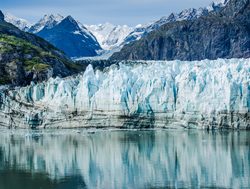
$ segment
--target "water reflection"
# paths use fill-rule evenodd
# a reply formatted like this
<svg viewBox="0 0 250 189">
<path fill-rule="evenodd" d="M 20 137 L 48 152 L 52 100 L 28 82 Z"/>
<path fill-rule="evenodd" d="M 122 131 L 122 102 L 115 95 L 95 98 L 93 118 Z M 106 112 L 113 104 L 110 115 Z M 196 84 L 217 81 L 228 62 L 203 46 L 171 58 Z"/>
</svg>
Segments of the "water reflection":
<svg viewBox="0 0 250 189">
<path fill-rule="evenodd" d="M 206 187 L 237 188 L 250 187 L 250 132 L 245 131 L 239 132 L 228 132 L 184 131 L 121 131 L 88 133 L 85 131 L 76 132 L 71 130 L 61 131 L 33 131 L 26 135 L 27 131 L 9 131 L 3 130 L 0 134 L 0 188 L 18 188 L 12 185 L 17 182 L 16 186 L 20 186 L 20 184 L 26 182 L 27 189 L 36 186 L 43 188 L 132 188 L 195 188 Z"/>
</svg>

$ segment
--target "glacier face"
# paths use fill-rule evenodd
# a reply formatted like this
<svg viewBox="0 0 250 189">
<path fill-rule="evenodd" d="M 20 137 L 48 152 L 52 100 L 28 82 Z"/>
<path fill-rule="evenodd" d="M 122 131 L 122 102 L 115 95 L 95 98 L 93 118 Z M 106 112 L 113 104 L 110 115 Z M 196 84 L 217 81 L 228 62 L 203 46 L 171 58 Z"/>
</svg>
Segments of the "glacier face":
<svg viewBox="0 0 250 189">
<path fill-rule="evenodd" d="M 250 127 L 250 59 L 238 59 L 224 60 L 220 59 L 215 61 L 208 60 L 191 62 L 171 61 L 158 61 L 122 62 L 118 65 L 114 65 L 102 72 L 98 70 L 94 71 L 91 64 L 83 74 L 77 76 L 64 79 L 56 78 L 52 78 L 47 82 L 1 93 L 0 113 L 1 121 L 0 125 L 4 126 L 19 127 L 65 127 L 69 128 L 76 127 L 118 127 L 125 128 L 158 127 L 173 127 L 177 126 L 197 128 L 237 128 L 244 129 Z"/>
</svg>

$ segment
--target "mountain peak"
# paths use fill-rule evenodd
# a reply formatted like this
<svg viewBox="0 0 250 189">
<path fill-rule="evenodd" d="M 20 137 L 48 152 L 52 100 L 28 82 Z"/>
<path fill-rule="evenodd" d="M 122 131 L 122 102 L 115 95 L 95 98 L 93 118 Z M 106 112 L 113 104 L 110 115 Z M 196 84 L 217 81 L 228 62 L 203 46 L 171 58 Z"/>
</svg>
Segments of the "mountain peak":
<svg viewBox="0 0 250 189">
<path fill-rule="evenodd" d="M 51 28 L 46 27 L 37 33 L 37 35 L 52 43 L 54 46 L 63 51 L 70 57 L 74 57 L 95 56 L 97 55 L 97 51 L 101 50 L 101 48 L 95 37 L 79 22 L 75 20 L 72 16 L 69 15 L 61 20 L 60 22 L 50 22 L 53 24 Z M 47 18 L 52 17 L 54 18 L 54 16 L 47 16 Z"/>
<path fill-rule="evenodd" d="M 31 25 L 27 20 L 20 18 L 17 17 L 9 13 L 4 13 L 4 20 L 7 22 L 12 24 L 17 27 L 21 30 L 24 31 L 28 31 Z"/>
<path fill-rule="evenodd" d="M 70 15 L 68 16 L 65 18 L 64 17 L 64 22 L 65 20 L 70 22 L 74 24 L 77 24 L 77 21 Z"/>
<path fill-rule="evenodd" d="M 214 11 L 215 10 L 216 11 L 223 7 L 225 7 L 230 0 L 215 0 L 207 7 L 208 11 Z"/>
<path fill-rule="evenodd" d="M 81 30 L 80 25 L 73 17 L 69 15 L 70 16 L 65 17 L 57 26 L 63 29 L 65 29 L 71 31 L 79 31 Z"/>
<path fill-rule="evenodd" d="M 58 14 L 45 14 L 44 17 L 39 21 L 47 21 L 51 20 L 60 21 L 64 18 L 62 15 Z"/>
<path fill-rule="evenodd" d="M 33 33 L 37 33 L 44 29 L 44 28 L 49 29 L 53 27 L 59 23 L 65 18 L 59 14 L 47 14 L 34 25 L 30 28 L 29 32 Z"/>
<path fill-rule="evenodd" d="M 60 22 L 65 18 L 59 14 L 45 14 L 43 18 L 39 20 L 38 24 L 42 24 L 48 27 L 52 27 L 56 24 Z"/>
</svg>

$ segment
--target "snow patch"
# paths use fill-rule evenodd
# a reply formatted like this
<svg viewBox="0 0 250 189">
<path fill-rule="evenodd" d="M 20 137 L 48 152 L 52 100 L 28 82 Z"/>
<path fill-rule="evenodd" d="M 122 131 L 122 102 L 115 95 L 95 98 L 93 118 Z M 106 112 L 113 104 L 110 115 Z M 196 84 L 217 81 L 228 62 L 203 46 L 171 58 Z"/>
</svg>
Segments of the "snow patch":
<svg viewBox="0 0 250 189">
<path fill-rule="evenodd" d="M 119 25 L 115 26 L 115 25 L 108 23 L 104 23 L 106 24 L 92 25 L 86 25 L 85 27 L 94 34 L 102 48 L 105 50 L 110 50 L 119 46 L 123 43 L 124 40 L 129 33 L 133 31 L 133 29 L 132 28 L 127 26 L 128 25 L 122 25 L 124 26 Z"/>
</svg>

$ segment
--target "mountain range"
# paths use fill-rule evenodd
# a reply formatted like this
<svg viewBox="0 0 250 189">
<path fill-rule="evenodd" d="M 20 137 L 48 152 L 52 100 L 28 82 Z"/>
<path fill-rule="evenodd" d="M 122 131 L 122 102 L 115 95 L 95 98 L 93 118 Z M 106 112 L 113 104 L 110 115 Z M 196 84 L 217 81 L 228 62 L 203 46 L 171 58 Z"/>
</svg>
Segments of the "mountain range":
<svg viewBox="0 0 250 189">
<path fill-rule="evenodd" d="M 130 43 L 124 46 L 121 51 L 113 54 L 111 59 L 120 60 L 134 59 L 139 60 L 198 60 L 224 58 L 246 58 L 250 57 L 250 9 L 249 0 L 232 0 L 230 1 L 225 1 L 223 5 L 218 7 L 212 5 L 212 10 L 208 14 L 204 14 L 194 19 L 183 19 L 172 22 L 169 22 L 152 31 L 147 35 L 136 41 Z"/>
<path fill-rule="evenodd" d="M 36 23 L 32 25 L 23 19 L 20 19 L 14 16 L 9 16 L 12 14 L 6 13 L 5 16 L 5 21 L 9 22 L 16 26 L 20 29 L 27 32 L 32 33 L 46 40 L 65 53 L 68 57 L 97 56 L 98 51 L 102 50 L 99 44 L 94 35 L 90 32 L 79 22 L 78 22 L 70 16 L 64 17 L 59 14 L 46 15 L 42 18 Z"/>
<path fill-rule="evenodd" d="M 32 25 L 27 21 L 23 19 L 18 18 L 14 16 L 9 13 L 5 13 L 5 20 L 10 23 L 11 23 L 20 29 L 27 32 L 35 34 L 43 38 L 54 45 L 58 48 L 66 53 L 70 57 L 87 57 L 96 56 L 103 51 L 108 51 L 118 47 L 122 44 L 125 38 L 129 33 L 133 31 L 133 28 L 126 25 L 115 25 L 108 23 L 96 25 L 84 25 L 70 16 L 65 17 L 59 14 L 46 15 L 42 18 L 36 23 Z"/>
<path fill-rule="evenodd" d="M 202 16 L 206 16 L 209 12 L 218 11 L 227 4 L 228 0 L 218 0 L 213 2 L 210 6 L 204 8 L 194 9 L 187 9 L 177 14 L 173 13 L 154 22 L 147 24 L 134 27 L 130 27 L 126 25 L 115 25 L 107 23 L 96 25 L 85 25 L 77 21 L 73 18 L 71 16 L 65 17 L 59 14 L 46 15 L 36 23 L 32 25 L 27 21 L 23 19 L 20 19 L 7 13 L 5 15 L 5 20 L 16 26 L 20 29 L 38 35 L 51 43 L 64 52 L 70 57 L 86 57 L 97 56 L 105 51 L 105 56 L 101 57 L 109 57 L 112 53 L 120 50 L 125 45 L 138 40 L 152 32 L 159 29 L 163 25 L 172 22 L 187 20 L 193 20 Z M 66 19 L 62 24 L 59 23 Z M 63 40 L 61 40 L 63 36 Z"/>
<path fill-rule="evenodd" d="M 137 59 L 170 60 L 176 59 L 185 60 L 197 60 L 208 59 L 249 57 L 249 37 L 248 20 L 243 23 L 235 18 L 238 16 L 230 17 L 226 16 L 225 11 L 229 12 L 233 10 L 225 7 L 240 6 L 237 4 L 247 4 L 249 0 L 218 0 L 211 3 L 208 7 L 196 9 L 187 9 L 177 14 L 173 13 L 166 17 L 163 17 L 157 21 L 147 24 L 134 27 L 115 25 L 108 23 L 96 25 L 84 25 L 70 16 L 65 17 L 60 15 L 46 15 L 36 23 L 32 25 L 27 21 L 16 17 L 7 13 L 5 15 L 5 20 L 16 26 L 20 29 L 36 35 L 46 40 L 65 53 L 69 57 L 73 58 L 86 57 L 100 57 L 100 59 L 106 59 L 110 57 L 114 60 Z M 247 13 L 242 16 L 248 17 Z M 236 13 L 230 12 L 231 15 Z"/>
<path fill-rule="evenodd" d="M 128 44 L 131 42 L 136 41 L 147 35 L 147 34 L 158 29 L 163 25 L 168 23 L 186 20 L 193 20 L 198 18 L 202 16 L 207 16 L 209 12 L 218 11 L 222 8 L 227 4 L 229 0 L 216 0 L 218 1 L 213 1 L 208 7 L 195 9 L 195 8 L 186 9 L 182 11 L 179 13 L 173 13 L 168 16 L 165 16 L 158 20 L 154 22 L 143 25 L 138 25 L 134 30 L 134 31 L 129 34 L 124 40 L 124 41 L 123 45 Z"/>
</svg>

